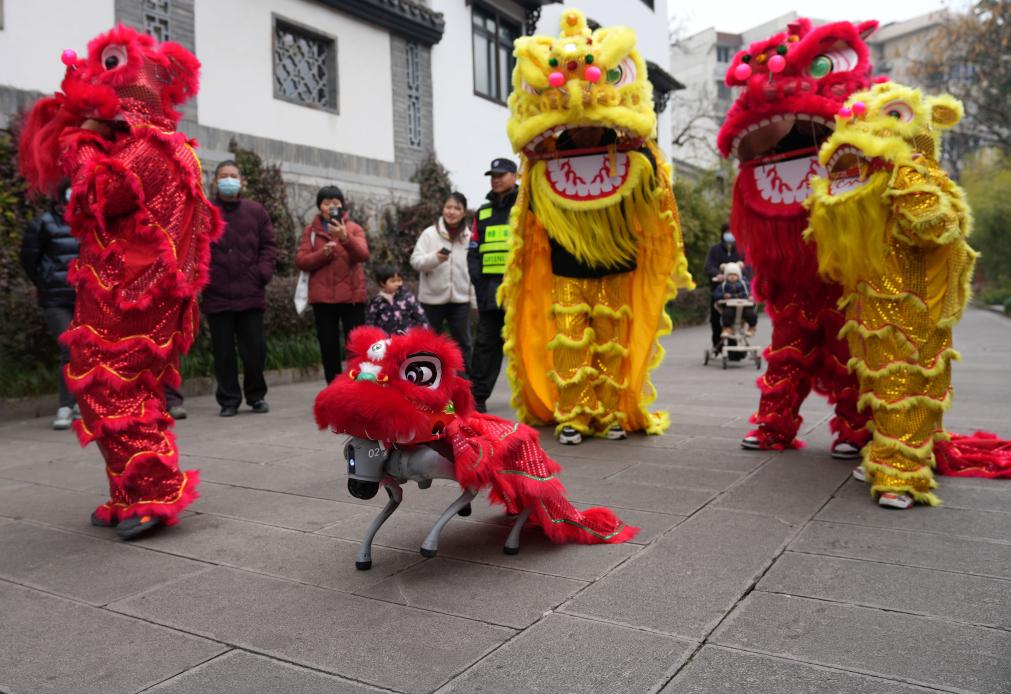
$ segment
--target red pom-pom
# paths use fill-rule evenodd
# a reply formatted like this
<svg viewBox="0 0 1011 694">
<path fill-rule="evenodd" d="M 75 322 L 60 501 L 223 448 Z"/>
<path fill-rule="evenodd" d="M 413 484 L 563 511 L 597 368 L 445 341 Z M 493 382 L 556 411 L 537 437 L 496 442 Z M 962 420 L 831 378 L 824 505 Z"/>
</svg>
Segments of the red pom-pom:
<svg viewBox="0 0 1011 694">
<path fill-rule="evenodd" d="M 75 64 L 77 60 L 77 56 L 76 52 L 72 49 L 65 49 L 61 55 L 61 60 L 64 65 L 68 67 Z"/>
<path fill-rule="evenodd" d="M 747 63 L 741 63 L 734 69 L 734 77 L 740 81 L 746 81 L 752 76 L 752 68 Z"/>
<path fill-rule="evenodd" d="M 768 67 L 770 72 L 778 74 L 786 68 L 786 59 L 781 55 L 777 54 L 768 59 Z"/>
<path fill-rule="evenodd" d="M 550 73 L 548 78 L 549 84 L 553 87 L 559 87 L 565 84 L 565 79 L 564 74 L 558 71 Z"/>
</svg>

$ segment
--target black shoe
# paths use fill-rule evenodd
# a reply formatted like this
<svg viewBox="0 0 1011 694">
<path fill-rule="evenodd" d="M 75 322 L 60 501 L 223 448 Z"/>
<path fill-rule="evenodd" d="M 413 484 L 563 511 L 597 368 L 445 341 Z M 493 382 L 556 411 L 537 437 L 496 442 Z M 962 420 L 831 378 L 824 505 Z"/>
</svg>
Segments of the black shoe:
<svg viewBox="0 0 1011 694">
<path fill-rule="evenodd" d="M 182 420 L 187 418 L 188 414 L 185 408 L 181 405 L 177 405 L 175 406 L 169 407 L 169 414 L 173 420 Z"/>
<path fill-rule="evenodd" d="M 116 527 L 116 531 L 120 538 L 127 540 L 133 539 L 147 532 L 161 524 L 161 518 L 154 516 L 145 515 L 141 516 L 133 516 L 122 521 Z"/>
<path fill-rule="evenodd" d="M 238 408 L 233 406 L 222 406 L 220 411 L 219 416 L 224 417 L 232 417 L 237 416 L 238 412 Z"/>
<path fill-rule="evenodd" d="M 485 401 L 475 401 L 475 407 L 476 411 L 480 413 L 487 413 L 487 409 Z"/>
<path fill-rule="evenodd" d="M 97 510 L 91 514 L 90 522 L 92 526 L 101 527 L 112 527 L 116 525 L 116 522 L 112 520 L 106 520 L 99 516 Z"/>
<path fill-rule="evenodd" d="M 264 400 L 258 400 L 251 405 L 253 413 L 268 413 L 270 410 L 268 403 Z"/>
</svg>

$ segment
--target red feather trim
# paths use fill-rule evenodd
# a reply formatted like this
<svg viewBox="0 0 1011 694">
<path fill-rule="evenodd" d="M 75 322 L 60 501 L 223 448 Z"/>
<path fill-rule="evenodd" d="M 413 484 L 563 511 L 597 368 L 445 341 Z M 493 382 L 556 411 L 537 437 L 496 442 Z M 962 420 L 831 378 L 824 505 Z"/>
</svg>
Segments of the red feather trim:
<svg viewBox="0 0 1011 694">
<path fill-rule="evenodd" d="M 934 451 L 938 474 L 952 476 L 995 478 L 1011 478 L 1011 441 L 1001 439 L 995 434 L 979 430 L 970 435 L 951 433 L 951 441 L 940 441 L 935 444 Z"/>
</svg>

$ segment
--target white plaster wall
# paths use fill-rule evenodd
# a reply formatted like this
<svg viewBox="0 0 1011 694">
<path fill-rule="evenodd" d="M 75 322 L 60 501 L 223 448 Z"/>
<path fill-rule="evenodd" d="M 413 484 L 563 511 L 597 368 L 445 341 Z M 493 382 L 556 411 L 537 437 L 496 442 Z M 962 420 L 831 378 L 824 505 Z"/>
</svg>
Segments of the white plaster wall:
<svg viewBox="0 0 1011 694">
<path fill-rule="evenodd" d="M 300 0 L 198 0 L 195 4 L 195 39 L 197 56 L 203 64 L 199 102 L 199 123 L 211 127 L 387 161 L 394 161 L 391 53 L 389 33 L 319 4 Z M 335 114 L 273 98 L 272 14 L 336 38 L 340 114 Z"/>
<path fill-rule="evenodd" d="M 447 168 L 456 187 L 465 194 L 471 207 L 479 206 L 489 190 L 488 179 L 483 174 L 492 158 L 510 156 L 517 161 L 505 132 L 508 108 L 473 94 L 472 24 L 471 7 L 463 0 L 432 0 L 431 8 L 444 14 L 445 30 L 442 40 L 432 49 L 434 138 L 436 153 L 441 163 Z M 603 25 L 619 24 L 633 27 L 638 34 L 639 48 L 645 58 L 663 67 L 669 64 L 667 37 L 666 0 L 657 0 L 655 12 L 638 0 L 566 0 L 564 4 L 544 6 L 536 33 L 558 35 L 560 15 L 565 7 L 574 6 Z M 664 113 L 659 120 L 659 133 L 671 133 L 669 114 Z M 669 153 L 669 135 L 659 139 L 661 148 Z M 521 11 L 515 18 L 522 20 L 524 16 Z"/>
<path fill-rule="evenodd" d="M 0 32 L 0 85 L 20 89 L 52 93 L 58 89 L 65 72 L 61 59 L 62 50 L 72 48 L 81 55 L 85 54 L 88 40 L 112 28 L 114 21 L 114 0 L 3 0 L 3 28 Z"/>
</svg>

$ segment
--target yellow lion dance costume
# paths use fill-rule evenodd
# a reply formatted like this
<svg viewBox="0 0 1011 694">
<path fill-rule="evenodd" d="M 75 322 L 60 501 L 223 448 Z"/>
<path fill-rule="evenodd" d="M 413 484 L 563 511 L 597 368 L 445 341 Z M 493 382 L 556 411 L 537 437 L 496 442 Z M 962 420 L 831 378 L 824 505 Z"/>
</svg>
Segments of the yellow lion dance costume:
<svg viewBox="0 0 1011 694">
<path fill-rule="evenodd" d="M 504 334 L 514 405 L 523 421 L 535 424 L 557 422 L 556 434 L 563 443 L 579 443 L 586 434 L 622 439 L 629 430 L 662 433 L 670 422 L 667 413 L 646 410 L 656 394 L 647 374 L 663 357 L 658 338 L 672 329 L 664 307 L 680 287 L 693 287 L 685 257 L 669 164 L 655 142 L 656 120 L 646 66 L 635 48 L 636 34 L 626 27 L 606 27 L 591 33 L 581 12 L 567 9 L 562 15 L 560 37 L 534 36 L 518 38 L 507 132 L 515 151 L 521 154 L 521 190 L 511 215 L 511 246 L 499 299 L 506 311 Z"/>
<path fill-rule="evenodd" d="M 804 234 L 817 243 L 820 272 L 844 286 L 840 307 L 845 309 L 847 322 L 839 335 L 846 335 L 853 355 L 848 366 L 858 374 L 861 386 L 860 408 L 869 407 L 873 414 L 874 436 L 863 452 L 862 476 L 881 505 L 907 509 L 914 501 L 935 506 L 940 500 L 929 490 L 936 488 L 934 443 L 949 439 L 941 420 L 951 403 L 951 360 L 960 358 L 952 346 L 952 327 L 960 318 L 969 297 L 969 285 L 976 254 L 966 243 L 972 220 L 961 190 L 939 166 L 940 131 L 954 126 L 963 116 L 962 104 L 950 96 L 925 97 L 917 90 L 886 82 L 852 96 L 836 118 L 836 130 L 819 152 L 829 178 L 814 181 L 809 229 Z"/>
</svg>

